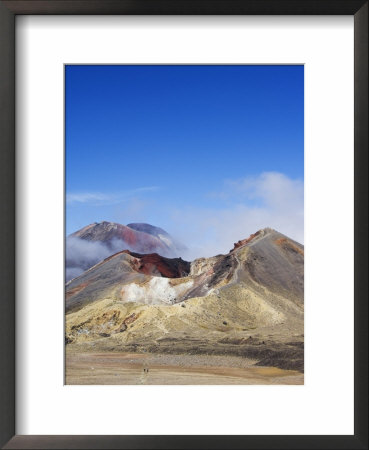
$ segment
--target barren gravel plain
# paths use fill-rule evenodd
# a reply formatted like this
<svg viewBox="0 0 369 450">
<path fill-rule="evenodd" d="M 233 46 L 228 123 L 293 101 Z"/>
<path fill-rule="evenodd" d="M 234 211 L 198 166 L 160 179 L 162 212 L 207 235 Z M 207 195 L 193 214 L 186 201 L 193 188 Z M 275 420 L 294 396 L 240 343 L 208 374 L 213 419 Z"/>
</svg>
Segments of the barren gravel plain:
<svg viewBox="0 0 369 450">
<path fill-rule="evenodd" d="M 274 367 L 254 366 L 255 361 L 241 357 L 209 355 L 175 355 L 124 353 L 83 353 L 67 350 L 66 355 L 66 384 L 85 385 L 190 385 L 194 384 L 205 385 L 270 385 L 274 384 L 283 385 L 299 385 L 304 384 L 304 375 L 300 371 L 286 370 Z"/>
</svg>

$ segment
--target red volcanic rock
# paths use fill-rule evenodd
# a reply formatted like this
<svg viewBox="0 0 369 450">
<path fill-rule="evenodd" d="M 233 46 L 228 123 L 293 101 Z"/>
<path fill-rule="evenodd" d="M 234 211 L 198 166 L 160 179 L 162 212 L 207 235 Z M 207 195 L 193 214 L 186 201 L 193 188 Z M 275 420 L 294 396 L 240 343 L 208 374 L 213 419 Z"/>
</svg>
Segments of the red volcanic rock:
<svg viewBox="0 0 369 450">
<path fill-rule="evenodd" d="M 152 252 L 159 252 L 168 253 L 170 250 L 166 244 L 162 240 L 155 236 L 149 234 L 120 224 L 109 222 L 102 222 L 89 225 L 74 233 L 70 236 L 80 238 L 89 241 L 100 241 L 113 249 L 115 244 L 120 241 L 125 245 L 143 253 Z"/>
<path fill-rule="evenodd" d="M 189 275 L 190 270 L 190 263 L 179 258 L 166 258 L 161 256 L 156 253 L 148 254 L 141 254 L 132 252 L 128 250 L 119 253 L 125 253 L 133 256 L 136 260 L 134 267 L 134 269 L 141 273 L 148 275 L 159 275 L 169 278 L 178 278 Z"/>
<path fill-rule="evenodd" d="M 247 238 L 243 240 L 241 240 L 236 243 L 234 243 L 234 248 L 230 251 L 233 251 L 244 245 L 248 244 L 250 242 L 261 233 L 261 230 L 260 230 L 253 234 L 252 234 Z"/>
</svg>

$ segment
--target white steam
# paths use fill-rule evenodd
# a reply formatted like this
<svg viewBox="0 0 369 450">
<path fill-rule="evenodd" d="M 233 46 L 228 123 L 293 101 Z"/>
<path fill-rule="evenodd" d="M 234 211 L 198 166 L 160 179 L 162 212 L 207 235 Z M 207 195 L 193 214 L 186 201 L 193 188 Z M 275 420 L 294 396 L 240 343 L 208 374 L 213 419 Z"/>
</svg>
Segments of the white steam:
<svg viewBox="0 0 369 450">
<path fill-rule="evenodd" d="M 98 241 L 90 241 L 69 235 L 66 239 L 66 282 L 76 277 L 92 266 L 111 255 L 125 249 L 130 249 L 128 245 L 123 241 L 118 239 L 113 239 L 108 244 Z"/>
</svg>

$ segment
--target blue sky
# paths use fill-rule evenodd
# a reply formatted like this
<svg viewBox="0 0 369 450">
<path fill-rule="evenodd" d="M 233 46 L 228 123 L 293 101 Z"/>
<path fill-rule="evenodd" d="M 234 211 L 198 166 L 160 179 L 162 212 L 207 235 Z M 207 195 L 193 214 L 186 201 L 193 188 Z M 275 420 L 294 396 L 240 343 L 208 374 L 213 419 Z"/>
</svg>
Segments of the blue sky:
<svg viewBox="0 0 369 450">
<path fill-rule="evenodd" d="M 298 240 L 303 241 L 303 188 L 304 164 L 304 66 L 124 66 L 66 66 L 65 86 L 66 94 L 66 230 L 68 234 L 90 223 L 105 220 L 123 223 L 145 221 L 162 227 L 182 240 L 193 241 L 195 246 L 206 242 L 203 252 L 215 250 L 226 225 L 232 228 L 232 222 L 237 221 L 234 231 L 226 229 L 226 240 L 237 240 L 243 238 L 266 220 L 263 226 L 284 227 L 282 231 Z M 283 214 L 292 221 L 293 211 L 286 215 L 286 203 L 299 211 L 296 225 L 281 221 Z"/>
</svg>

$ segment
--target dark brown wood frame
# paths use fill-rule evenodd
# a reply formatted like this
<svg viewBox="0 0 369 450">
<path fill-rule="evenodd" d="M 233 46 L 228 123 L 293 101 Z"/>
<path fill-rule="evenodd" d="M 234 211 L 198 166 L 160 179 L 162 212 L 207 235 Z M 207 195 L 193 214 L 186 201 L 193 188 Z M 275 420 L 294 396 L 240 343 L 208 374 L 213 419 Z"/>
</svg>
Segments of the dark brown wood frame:
<svg viewBox="0 0 369 450">
<path fill-rule="evenodd" d="M 95 449 L 99 448 L 120 449 L 244 449 L 368 449 L 368 190 L 368 1 L 362 0 L 37 0 L 16 0 L 0 1 L 0 246 L 1 250 L 0 267 L 0 350 L 0 445 L 10 449 Z M 355 156 L 355 276 L 355 417 L 355 433 L 351 436 L 251 436 L 246 435 L 230 436 L 135 436 L 131 435 L 107 436 L 15 436 L 15 295 L 16 289 L 15 266 L 15 99 L 15 17 L 20 14 L 101 14 L 125 15 L 138 14 L 159 15 L 179 14 L 224 15 L 266 15 L 354 15 L 355 63 Z"/>
</svg>

